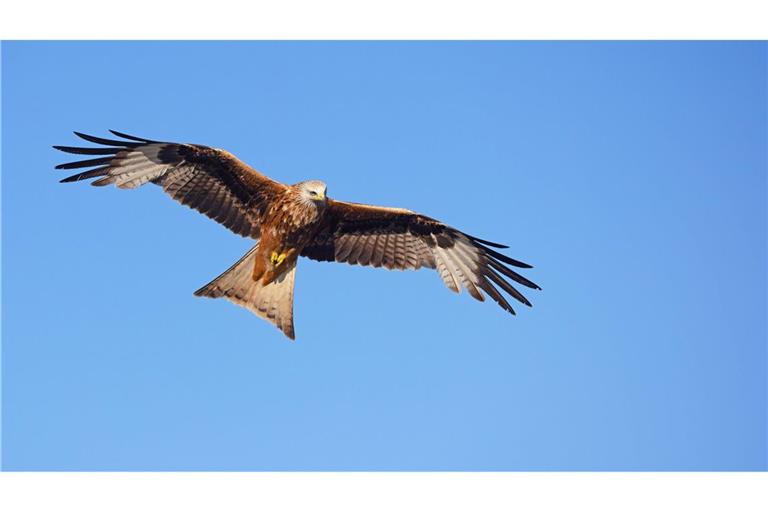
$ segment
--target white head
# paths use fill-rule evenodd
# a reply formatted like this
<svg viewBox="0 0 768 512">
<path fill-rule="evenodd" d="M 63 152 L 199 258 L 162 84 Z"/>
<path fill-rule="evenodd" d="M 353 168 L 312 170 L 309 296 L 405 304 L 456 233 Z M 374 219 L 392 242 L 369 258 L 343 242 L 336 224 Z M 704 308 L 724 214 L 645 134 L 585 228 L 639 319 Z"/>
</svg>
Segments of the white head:
<svg viewBox="0 0 768 512">
<path fill-rule="evenodd" d="M 308 180 L 310 181 L 299 182 L 296 186 L 302 199 L 320 205 L 324 205 L 326 202 L 327 185 L 323 182 L 318 180 Z"/>
</svg>

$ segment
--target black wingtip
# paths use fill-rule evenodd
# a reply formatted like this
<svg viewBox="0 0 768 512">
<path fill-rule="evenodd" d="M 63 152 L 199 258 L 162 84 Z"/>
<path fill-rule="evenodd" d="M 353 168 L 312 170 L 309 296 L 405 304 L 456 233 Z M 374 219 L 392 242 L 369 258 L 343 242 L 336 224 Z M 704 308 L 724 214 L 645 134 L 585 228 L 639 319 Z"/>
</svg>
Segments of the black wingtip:
<svg viewBox="0 0 768 512">
<path fill-rule="evenodd" d="M 124 140 L 122 141 L 107 139 L 86 134 L 80 132 L 74 131 L 73 133 L 78 137 L 82 139 L 93 143 L 98 144 L 109 146 L 113 146 L 133 148 L 137 147 L 143 144 L 145 142 L 128 142 Z"/>
<path fill-rule="evenodd" d="M 523 268 L 528 269 L 533 268 L 532 265 L 522 262 L 500 253 L 492 249 L 484 248 L 485 252 L 498 260 L 519 268 Z"/>
<path fill-rule="evenodd" d="M 158 143 L 158 141 L 151 140 L 127 134 L 114 130 L 110 129 L 109 132 L 116 136 L 129 140 L 145 143 Z"/>
<path fill-rule="evenodd" d="M 55 166 L 55 169 L 73 169 L 103 165 L 109 165 L 115 157 L 109 156 L 92 159 L 83 160 L 72 162 L 65 163 Z"/>
<path fill-rule="evenodd" d="M 86 173 L 79 173 L 81 174 L 77 174 L 70 176 L 69 176 L 60 180 L 59 183 L 67 183 L 81 181 L 88 178 L 89 176 L 86 176 Z M 94 177 L 95 176 L 90 176 L 90 177 Z"/>
<path fill-rule="evenodd" d="M 467 235 L 470 239 L 481 244 L 496 248 L 503 249 L 507 249 L 510 247 L 509 246 L 489 241 L 472 236 Z"/>
</svg>

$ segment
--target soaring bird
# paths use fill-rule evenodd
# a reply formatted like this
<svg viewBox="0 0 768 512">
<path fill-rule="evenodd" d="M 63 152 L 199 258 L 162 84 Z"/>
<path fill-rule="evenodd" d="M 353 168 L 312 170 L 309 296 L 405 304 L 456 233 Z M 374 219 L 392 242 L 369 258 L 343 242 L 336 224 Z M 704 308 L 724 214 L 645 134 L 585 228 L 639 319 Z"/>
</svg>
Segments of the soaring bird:
<svg viewBox="0 0 768 512">
<path fill-rule="evenodd" d="M 508 280 L 533 289 L 541 288 L 509 267 L 528 268 L 532 266 L 495 251 L 509 247 L 472 236 L 434 219 L 407 209 L 383 207 L 334 200 L 328 197 L 326 184 L 315 179 L 288 185 L 272 180 L 223 150 L 201 145 L 154 141 L 110 130 L 119 140 L 106 139 L 75 132 L 78 137 L 98 145 L 94 147 L 53 146 L 63 152 L 95 157 L 59 165 L 55 169 L 88 169 L 60 181 L 73 182 L 96 178 L 91 184 L 97 186 L 113 185 L 130 190 L 146 183 L 158 184 L 174 199 L 210 217 L 237 234 L 258 241 L 238 262 L 195 293 L 198 297 L 224 298 L 249 310 L 272 323 L 291 339 L 295 339 L 293 316 L 293 294 L 297 259 L 301 256 L 319 261 L 338 262 L 394 269 L 435 268 L 446 286 L 457 293 L 464 287 L 473 298 L 484 301 L 483 291 L 510 314 L 516 314 L 501 290 L 528 307 L 532 305 Z"/>
</svg>

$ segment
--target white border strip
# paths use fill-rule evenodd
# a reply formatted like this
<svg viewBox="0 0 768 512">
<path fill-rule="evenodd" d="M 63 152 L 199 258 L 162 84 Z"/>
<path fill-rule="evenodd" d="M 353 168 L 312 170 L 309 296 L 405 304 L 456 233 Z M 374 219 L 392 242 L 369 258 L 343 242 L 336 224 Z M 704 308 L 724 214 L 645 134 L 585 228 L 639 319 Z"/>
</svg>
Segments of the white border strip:
<svg viewBox="0 0 768 512">
<path fill-rule="evenodd" d="M 573 510 L 638 512 L 657 511 L 763 511 L 768 509 L 768 475 L 764 473 L 58 473 L 0 473 L 0 508 L 10 511 L 91 511 L 129 512 L 154 510 L 215 511 L 265 510 L 338 511 L 348 510 L 385 511 L 417 510 L 508 511 L 514 506 L 526 512 L 545 510 Z"/>
<path fill-rule="evenodd" d="M 453 0 L 314 0 L 250 1 L 218 0 L 214 2 L 138 0 L 127 2 L 106 2 L 102 0 L 31 0 L 19 1 L 9 0 L 4 3 L 0 26 L 0 36 L 7 39 L 255 39 L 635 39 L 711 39 L 762 39 L 768 37 L 768 11 L 764 0 L 697 1 L 691 0 L 538 0 L 534 1 L 488 0 L 459 1 Z"/>
</svg>

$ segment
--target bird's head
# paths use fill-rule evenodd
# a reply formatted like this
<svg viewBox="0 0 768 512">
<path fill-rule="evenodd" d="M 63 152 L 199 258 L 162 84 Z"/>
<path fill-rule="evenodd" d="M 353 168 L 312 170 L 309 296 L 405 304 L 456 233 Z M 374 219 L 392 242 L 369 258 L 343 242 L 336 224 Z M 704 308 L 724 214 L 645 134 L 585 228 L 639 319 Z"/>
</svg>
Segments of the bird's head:
<svg viewBox="0 0 768 512">
<path fill-rule="evenodd" d="M 317 180 L 312 180 L 299 183 L 296 186 L 301 198 L 306 201 L 312 202 L 319 205 L 324 205 L 327 199 L 326 195 L 327 187 L 324 182 Z"/>
</svg>

